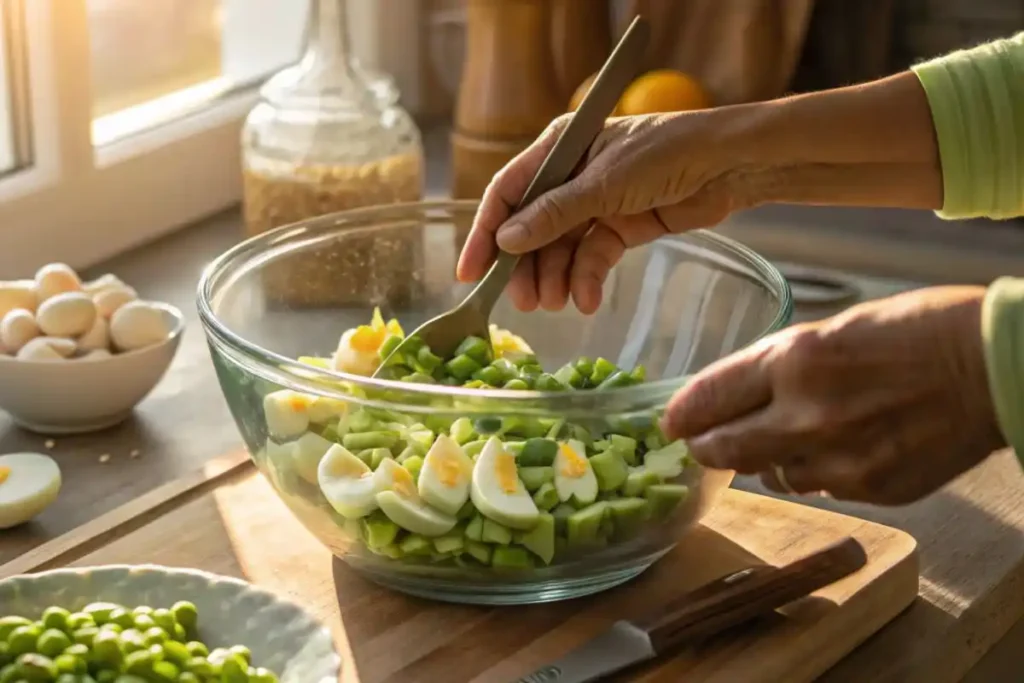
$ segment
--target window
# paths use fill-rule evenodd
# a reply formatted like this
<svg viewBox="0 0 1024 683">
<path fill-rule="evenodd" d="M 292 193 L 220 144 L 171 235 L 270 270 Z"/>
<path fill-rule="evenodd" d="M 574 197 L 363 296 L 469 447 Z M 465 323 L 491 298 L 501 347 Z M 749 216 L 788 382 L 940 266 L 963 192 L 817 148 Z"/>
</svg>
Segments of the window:
<svg viewBox="0 0 1024 683">
<path fill-rule="evenodd" d="M 243 118 L 256 101 L 258 87 L 268 75 L 300 57 L 309 0 L 0 0 L 0 280 L 26 276 L 42 263 L 59 259 L 80 268 L 231 206 L 240 198 L 239 132 Z M 385 17 L 378 0 L 348 0 L 356 55 L 370 66 L 386 68 L 409 63 L 406 44 L 396 48 L 386 37 L 413 21 L 400 11 Z"/>
</svg>

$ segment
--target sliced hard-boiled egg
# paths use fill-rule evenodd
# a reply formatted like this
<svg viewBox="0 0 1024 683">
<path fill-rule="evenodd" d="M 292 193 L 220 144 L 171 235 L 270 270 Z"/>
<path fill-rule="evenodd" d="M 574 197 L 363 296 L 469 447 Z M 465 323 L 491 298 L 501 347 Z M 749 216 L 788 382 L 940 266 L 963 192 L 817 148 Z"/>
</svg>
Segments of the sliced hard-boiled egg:
<svg viewBox="0 0 1024 683">
<path fill-rule="evenodd" d="M 345 401 L 328 397 L 320 396 L 315 398 L 309 407 L 308 411 L 310 422 L 318 424 L 324 424 L 334 419 L 344 417 L 348 412 L 348 405 Z"/>
<path fill-rule="evenodd" d="M 473 461 L 454 440 L 447 435 L 439 434 L 424 459 L 418 482 L 418 491 L 423 500 L 439 510 L 454 515 L 463 507 L 469 498 L 469 491 L 473 468 Z"/>
<path fill-rule="evenodd" d="M 523 338 L 493 324 L 489 324 L 489 329 L 492 346 L 497 357 L 502 357 L 509 353 L 520 354 L 530 354 L 534 352 Z"/>
<path fill-rule="evenodd" d="M 319 466 L 320 462 L 334 443 L 313 432 L 307 432 L 294 442 L 292 453 L 295 471 L 309 483 L 316 485 L 319 480 Z"/>
<path fill-rule="evenodd" d="M 388 518 L 400 527 L 410 532 L 430 537 L 443 535 L 453 529 L 457 521 L 455 517 L 432 507 L 420 497 L 413 475 L 393 459 L 387 458 L 382 461 L 374 474 L 374 484 L 377 491 L 376 501 L 380 508 Z"/>
<path fill-rule="evenodd" d="M 266 470 L 273 486 L 281 492 L 287 491 L 284 472 L 294 460 L 295 442 L 291 442 L 280 444 L 268 438 L 263 453 Z"/>
<path fill-rule="evenodd" d="M 514 529 L 531 529 L 539 519 L 539 510 L 519 477 L 515 457 L 505 450 L 501 440 L 492 436 L 487 442 L 476 461 L 473 470 L 471 484 L 471 497 L 474 504 L 483 515 L 499 523 Z"/>
<path fill-rule="evenodd" d="M 585 446 L 581 441 L 570 440 L 560 444 L 554 460 L 554 484 L 560 500 L 566 502 L 573 500 L 581 504 L 589 504 L 595 501 L 598 494 L 598 481 L 591 465 L 586 456 Z"/>
<path fill-rule="evenodd" d="M 273 392 L 265 396 L 263 402 L 265 417 L 269 433 L 275 438 L 284 439 L 297 436 L 303 433 L 308 429 L 310 422 L 310 409 L 317 397 L 285 389 Z"/>
<path fill-rule="evenodd" d="M 318 482 L 321 491 L 328 502 L 338 513 L 349 519 L 353 519 L 365 516 L 377 508 L 376 494 L 373 472 L 363 461 L 339 444 L 333 444 L 319 462 L 318 473 Z"/>
<path fill-rule="evenodd" d="M 47 455 L 32 453 L 13 453 L 0 456 L 0 529 L 8 528 L 27 522 L 39 514 L 55 500 L 60 490 L 62 481 L 60 470 L 55 461 Z"/>
<path fill-rule="evenodd" d="M 332 360 L 333 369 L 347 373 L 367 376 L 372 375 L 381 362 L 379 353 L 382 344 L 389 335 L 405 336 L 401 326 L 395 318 L 385 323 L 379 308 L 375 308 L 370 325 L 363 325 L 344 331 Z"/>
</svg>

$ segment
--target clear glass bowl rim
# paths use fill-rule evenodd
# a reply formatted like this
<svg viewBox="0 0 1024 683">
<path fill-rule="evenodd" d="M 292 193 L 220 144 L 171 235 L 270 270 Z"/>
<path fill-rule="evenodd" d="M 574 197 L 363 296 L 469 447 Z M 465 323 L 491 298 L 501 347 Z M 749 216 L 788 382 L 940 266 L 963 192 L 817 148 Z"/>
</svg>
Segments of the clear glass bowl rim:
<svg viewBox="0 0 1024 683">
<path fill-rule="evenodd" d="M 424 399 L 431 397 L 460 400 L 459 413 L 489 413 L 499 401 L 503 410 L 523 414 L 592 414 L 596 411 L 605 412 L 613 405 L 616 412 L 645 409 L 660 405 L 685 383 L 687 377 L 671 377 L 631 386 L 595 392 L 543 392 L 530 390 L 474 389 L 376 379 L 315 367 L 264 348 L 241 337 L 219 320 L 213 309 L 213 297 L 219 290 L 229 288 L 239 277 L 259 267 L 262 257 L 285 245 L 303 241 L 312 236 L 334 233 L 347 222 L 359 225 L 346 233 L 355 235 L 379 229 L 369 223 L 408 220 L 411 215 L 444 212 L 476 211 L 479 199 L 451 200 L 441 199 L 370 206 L 332 213 L 278 227 L 242 241 L 210 262 L 203 271 L 198 284 L 197 304 L 200 320 L 211 342 L 247 359 L 250 371 L 275 383 L 285 384 L 296 390 L 378 408 L 408 410 L 414 406 L 426 413 L 437 409 L 421 401 L 399 402 L 366 398 L 333 389 L 327 384 L 343 381 L 364 391 L 368 389 L 395 392 Z M 703 243 L 717 247 L 731 258 L 753 269 L 763 285 L 778 297 L 779 309 L 773 321 L 752 343 L 784 327 L 791 319 L 793 304 L 789 284 L 781 272 L 760 255 L 733 239 L 704 230 L 695 230 L 665 239 Z"/>
</svg>

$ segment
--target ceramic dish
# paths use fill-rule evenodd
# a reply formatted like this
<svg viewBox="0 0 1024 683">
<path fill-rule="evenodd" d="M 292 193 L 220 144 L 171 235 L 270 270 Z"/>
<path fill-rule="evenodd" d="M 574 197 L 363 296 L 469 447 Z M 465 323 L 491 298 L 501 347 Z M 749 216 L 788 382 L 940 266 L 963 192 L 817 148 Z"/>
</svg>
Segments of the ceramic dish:
<svg viewBox="0 0 1024 683">
<path fill-rule="evenodd" d="M 0 581 L 0 616 L 17 615 L 37 620 L 46 607 L 57 604 L 74 612 L 91 602 L 104 601 L 130 606 L 168 607 L 181 599 L 195 603 L 200 616 L 199 634 L 211 648 L 241 644 L 251 649 L 255 663 L 277 672 L 282 683 L 338 683 L 342 660 L 334 648 L 330 632 L 299 607 L 243 581 L 199 571 L 150 565 L 108 565 L 104 566 L 54 570 L 28 575 L 21 575 Z"/>
<path fill-rule="evenodd" d="M 185 326 L 184 318 L 180 310 L 168 304 L 154 304 L 163 312 L 172 331 L 165 340 L 155 345 L 102 358 L 59 361 L 20 360 L 0 355 L 0 410 L 6 411 L 19 426 L 43 434 L 68 434 L 89 432 L 113 426 L 125 420 L 136 406 L 152 391 L 165 374 L 175 355 Z"/>
</svg>

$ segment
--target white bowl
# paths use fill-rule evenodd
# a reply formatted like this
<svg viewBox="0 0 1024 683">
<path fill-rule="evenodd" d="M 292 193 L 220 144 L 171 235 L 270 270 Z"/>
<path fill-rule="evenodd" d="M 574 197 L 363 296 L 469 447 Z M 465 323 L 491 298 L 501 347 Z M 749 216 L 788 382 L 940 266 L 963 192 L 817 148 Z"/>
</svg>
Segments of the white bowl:
<svg viewBox="0 0 1024 683">
<path fill-rule="evenodd" d="M 0 354 L 0 410 L 6 411 L 19 426 L 44 434 L 68 434 L 88 432 L 112 426 L 125 420 L 139 402 L 146 397 L 162 378 L 176 353 L 185 325 L 181 311 L 169 304 L 155 304 L 163 311 L 173 332 L 163 342 L 149 347 L 96 359 L 72 359 L 64 361 L 20 360 Z"/>
<path fill-rule="evenodd" d="M 146 565 L 109 565 L 71 569 L 62 569 L 17 576 L 0 581 L 0 616 L 15 615 L 38 620 L 45 608 L 55 604 L 75 612 L 95 601 L 113 602 L 128 607 L 143 605 L 168 608 L 179 600 L 190 600 L 199 610 L 199 637 L 211 648 L 245 644 L 253 654 L 253 664 L 273 670 L 283 683 L 338 683 L 342 660 L 335 649 L 330 632 L 298 606 L 242 581 L 201 571 Z"/>
</svg>

